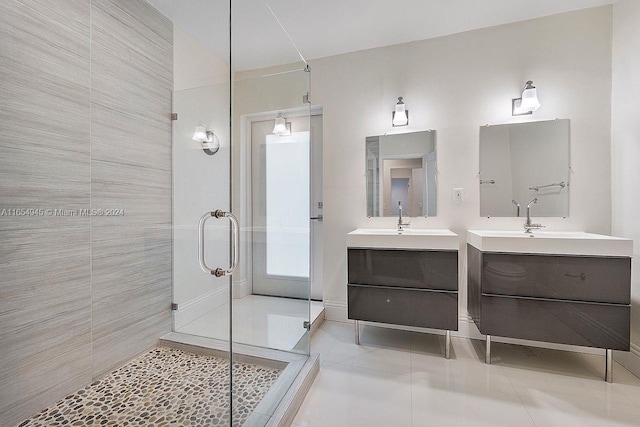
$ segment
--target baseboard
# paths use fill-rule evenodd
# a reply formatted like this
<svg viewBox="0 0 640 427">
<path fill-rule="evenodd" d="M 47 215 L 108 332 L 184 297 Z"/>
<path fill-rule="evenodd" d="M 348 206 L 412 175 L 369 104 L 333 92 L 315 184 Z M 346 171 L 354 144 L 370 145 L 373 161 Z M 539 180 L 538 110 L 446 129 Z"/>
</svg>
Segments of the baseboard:
<svg viewBox="0 0 640 427">
<path fill-rule="evenodd" d="M 177 330 L 194 320 L 209 312 L 213 311 L 219 307 L 227 303 L 229 296 L 228 294 L 229 290 L 227 285 L 224 285 L 219 288 L 208 292 L 183 304 L 179 305 L 178 310 L 174 311 L 174 330 Z"/>
<path fill-rule="evenodd" d="M 617 362 L 636 376 L 640 378 L 640 345 L 635 344 L 631 342 L 631 348 L 629 352 L 624 352 L 618 351 L 614 352 L 614 360 Z"/>
<path fill-rule="evenodd" d="M 535 341 L 492 336 L 492 342 L 496 342 L 528 346 L 577 352 L 591 354 L 603 355 L 605 350 L 597 348 L 560 344 Z M 466 315 L 460 315 L 458 323 L 458 331 L 452 331 L 451 336 L 471 339 L 484 340 L 486 336 L 481 334 L 470 316 Z M 325 301 L 325 319 L 331 321 L 336 321 L 350 323 L 354 322 L 348 318 L 346 303 Z M 444 334 L 443 330 L 393 325 L 373 322 L 362 322 L 360 324 L 384 327 L 395 329 L 412 331 L 435 334 Z"/>
<path fill-rule="evenodd" d="M 325 308 L 325 320 L 332 321 L 336 321 L 340 322 L 351 323 L 352 321 L 347 318 L 347 307 L 346 303 L 338 302 L 326 301 L 322 301 Z"/>
<path fill-rule="evenodd" d="M 252 288 L 250 284 L 247 279 L 242 279 L 244 280 L 233 281 L 232 286 L 233 284 L 233 298 L 236 299 L 244 298 L 252 293 Z"/>
</svg>

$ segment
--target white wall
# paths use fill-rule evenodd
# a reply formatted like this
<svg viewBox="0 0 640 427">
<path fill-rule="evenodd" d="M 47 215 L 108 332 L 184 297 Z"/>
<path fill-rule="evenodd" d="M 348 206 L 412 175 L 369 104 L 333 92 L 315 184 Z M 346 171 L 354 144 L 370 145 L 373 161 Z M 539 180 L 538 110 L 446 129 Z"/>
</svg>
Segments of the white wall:
<svg viewBox="0 0 640 427">
<path fill-rule="evenodd" d="M 635 360 L 627 354 L 621 362 L 640 376 L 640 277 L 638 273 L 640 248 L 640 167 L 640 82 L 640 19 L 640 3 L 636 0 L 620 0 L 613 6 L 613 54 L 612 67 L 613 73 L 612 100 L 612 231 L 614 235 L 634 238 L 634 257 L 632 273 L 632 319 L 631 323 L 632 351 L 636 356 Z"/>
<path fill-rule="evenodd" d="M 174 91 L 217 84 L 229 81 L 229 68 L 225 62 L 213 54 L 206 48 L 192 38 L 178 27 L 174 25 L 173 41 L 174 45 Z"/>
<path fill-rule="evenodd" d="M 367 218 L 365 183 L 365 136 L 391 132 L 391 113 L 398 96 L 403 96 L 411 113 L 410 130 L 435 129 L 438 133 L 438 217 L 411 219 L 412 228 L 446 227 L 461 235 L 461 314 L 466 313 L 466 230 L 476 228 L 522 229 L 522 218 L 483 218 L 479 217 L 478 152 L 479 125 L 509 123 L 558 118 L 571 118 L 573 176 L 569 218 L 545 218 L 543 222 L 550 230 L 580 230 L 609 234 L 611 223 L 610 141 L 611 39 L 611 7 L 607 6 L 473 31 L 434 39 L 369 50 L 311 61 L 312 77 L 312 101 L 324 107 L 324 196 L 325 200 L 324 247 L 324 299 L 329 319 L 346 315 L 346 234 L 358 227 L 395 227 L 396 218 Z M 511 117 L 511 98 L 516 97 L 528 79 L 534 80 L 543 106 L 531 116 Z M 465 201 L 459 205 L 452 204 L 453 187 L 464 187 Z"/>
</svg>

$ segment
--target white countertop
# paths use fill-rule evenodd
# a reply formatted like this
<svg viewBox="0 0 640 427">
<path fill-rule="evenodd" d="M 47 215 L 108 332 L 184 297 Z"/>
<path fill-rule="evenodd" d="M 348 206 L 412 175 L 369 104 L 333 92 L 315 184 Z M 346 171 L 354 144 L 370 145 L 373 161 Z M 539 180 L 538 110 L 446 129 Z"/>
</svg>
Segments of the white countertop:
<svg viewBox="0 0 640 427">
<path fill-rule="evenodd" d="M 599 256 L 614 256 L 631 257 L 633 253 L 633 241 L 628 239 L 582 232 L 568 232 L 534 231 L 530 234 L 520 231 L 486 230 L 467 230 L 467 240 L 469 244 L 482 251 L 495 252 L 570 255 Z"/>
<path fill-rule="evenodd" d="M 347 247 L 386 249 L 412 249 L 435 250 L 454 250 L 459 250 L 458 235 L 447 229 L 416 229 L 406 228 L 400 232 L 396 229 L 373 229 L 361 228 L 348 233 L 347 238 Z"/>
</svg>

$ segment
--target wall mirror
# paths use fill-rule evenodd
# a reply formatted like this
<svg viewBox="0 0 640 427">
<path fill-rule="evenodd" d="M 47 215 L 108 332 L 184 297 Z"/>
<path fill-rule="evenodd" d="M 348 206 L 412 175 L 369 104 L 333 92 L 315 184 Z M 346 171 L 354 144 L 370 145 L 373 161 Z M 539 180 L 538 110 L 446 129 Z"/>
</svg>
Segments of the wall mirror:
<svg viewBox="0 0 640 427">
<path fill-rule="evenodd" d="M 367 215 L 371 217 L 390 216 L 399 216 L 399 202 L 401 203 L 403 217 L 436 216 L 436 132 L 432 130 L 399 134 L 372 136 L 366 138 Z"/>
<path fill-rule="evenodd" d="M 565 217 L 569 215 L 570 120 L 566 119 L 501 125 L 488 125 L 480 128 L 480 215 L 490 217 L 526 217 L 526 206 L 532 199 L 537 198 L 537 203 L 532 208 L 532 217 Z"/>
</svg>

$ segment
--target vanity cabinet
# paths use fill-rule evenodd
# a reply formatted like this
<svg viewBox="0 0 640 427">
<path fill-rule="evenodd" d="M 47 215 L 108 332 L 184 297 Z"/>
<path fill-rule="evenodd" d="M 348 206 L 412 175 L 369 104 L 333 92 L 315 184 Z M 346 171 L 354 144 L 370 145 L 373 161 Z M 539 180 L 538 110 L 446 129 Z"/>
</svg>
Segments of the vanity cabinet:
<svg viewBox="0 0 640 427">
<path fill-rule="evenodd" d="M 499 253 L 482 251 L 468 244 L 468 307 L 471 315 L 481 334 L 556 343 L 628 351 L 630 347 L 630 304 L 631 258 L 624 257 Z M 486 362 L 490 362 L 490 354 L 488 349 Z M 490 349 L 490 337 L 487 342 Z"/>
<path fill-rule="evenodd" d="M 377 248 L 360 248 L 348 247 L 348 318 L 356 321 L 356 340 L 358 340 L 358 321 L 379 322 L 389 324 L 447 330 L 448 341 L 450 337 L 449 331 L 458 329 L 458 250 L 385 249 Z"/>
</svg>

